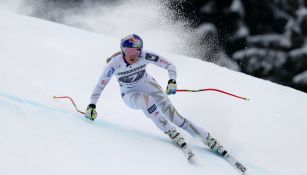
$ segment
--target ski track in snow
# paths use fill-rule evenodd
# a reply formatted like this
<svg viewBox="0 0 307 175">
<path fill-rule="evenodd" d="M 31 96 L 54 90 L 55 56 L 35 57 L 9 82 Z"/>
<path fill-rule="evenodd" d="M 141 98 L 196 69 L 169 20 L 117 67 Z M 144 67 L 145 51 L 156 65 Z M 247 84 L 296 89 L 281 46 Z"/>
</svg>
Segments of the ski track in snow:
<svg viewBox="0 0 307 175">
<path fill-rule="evenodd" d="M 130 128 L 126 128 L 107 121 L 99 120 L 93 122 L 86 119 L 79 115 L 77 115 L 73 112 L 70 112 L 49 106 L 42 103 L 24 98 L 17 97 L 13 95 L 5 93 L 0 92 L 0 110 L 8 110 L 21 116 L 24 114 L 28 114 L 35 115 L 33 109 L 29 111 L 29 108 L 33 108 L 38 114 L 43 115 L 48 114 L 49 118 L 59 114 L 61 115 L 68 116 L 72 118 L 79 118 L 84 121 L 92 124 L 104 130 L 108 130 L 114 133 L 117 133 L 125 137 L 133 137 L 134 139 L 147 140 L 157 141 L 166 143 L 171 145 L 171 140 L 157 136 L 144 132 Z M 218 156 L 208 148 L 202 146 L 192 145 L 192 149 L 196 152 L 196 162 L 192 163 L 193 166 L 205 167 L 210 165 L 217 169 L 221 166 L 228 166 L 228 168 L 232 169 L 231 165 L 228 165 L 224 159 Z M 260 173 L 263 175 L 273 175 L 269 171 L 253 165 L 246 163 L 246 165 L 249 169 L 248 174 Z M 174 145 L 173 145 L 175 149 L 179 149 Z M 206 163 L 201 161 L 206 160 Z"/>
</svg>

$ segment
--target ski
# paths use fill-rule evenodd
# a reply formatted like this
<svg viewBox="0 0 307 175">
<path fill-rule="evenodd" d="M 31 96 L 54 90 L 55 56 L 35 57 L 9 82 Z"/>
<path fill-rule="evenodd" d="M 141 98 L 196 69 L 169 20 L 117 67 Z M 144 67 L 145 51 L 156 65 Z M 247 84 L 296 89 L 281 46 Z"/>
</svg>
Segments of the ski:
<svg viewBox="0 0 307 175">
<path fill-rule="evenodd" d="M 231 155 L 228 153 L 223 157 L 228 161 L 226 162 L 228 162 L 235 168 L 240 172 L 243 174 L 245 174 L 245 173 L 247 170 L 247 168 L 235 158 Z"/>
</svg>

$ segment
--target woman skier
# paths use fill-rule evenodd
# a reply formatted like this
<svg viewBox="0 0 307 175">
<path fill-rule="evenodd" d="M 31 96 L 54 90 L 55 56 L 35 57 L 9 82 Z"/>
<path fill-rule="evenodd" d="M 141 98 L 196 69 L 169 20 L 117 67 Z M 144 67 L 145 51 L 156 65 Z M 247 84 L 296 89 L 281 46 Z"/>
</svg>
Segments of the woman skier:
<svg viewBox="0 0 307 175">
<path fill-rule="evenodd" d="M 97 112 L 95 110 L 97 102 L 103 90 L 111 79 L 113 75 L 115 75 L 119 83 L 122 98 L 126 105 L 133 109 L 141 109 L 148 118 L 152 120 L 159 129 L 165 133 L 177 144 L 181 147 L 189 160 L 193 157 L 194 154 L 181 135 L 173 124 L 183 129 L 195 138 L 199 138 L 201 142 L 210 147 L 214 151 L 220 155 L 225 156 L 227 152 L 206 130 L 196 125 L 185 117 L 181 116 L 169 100 L 167 95 L 175 94 L 177 89 L 176 80 L 176 68 L 171 62 L 155 53 L 147 50 L 143 50 L 143 41 L 137 34 L 129 34 L 121 40 L 120 47 L 122 52 L 119 52 L 107 59 L 107 64 L 96 85 L 90 99 L 90 103 L 86 110 L 85 117 L 91 120 L 95 120 L 97 116 Z M 147 64 L 153 64 L 168 70 L 169 78 L 166 93 L 153 77 L 146 72 L 146 68 Z"/>
</svg>

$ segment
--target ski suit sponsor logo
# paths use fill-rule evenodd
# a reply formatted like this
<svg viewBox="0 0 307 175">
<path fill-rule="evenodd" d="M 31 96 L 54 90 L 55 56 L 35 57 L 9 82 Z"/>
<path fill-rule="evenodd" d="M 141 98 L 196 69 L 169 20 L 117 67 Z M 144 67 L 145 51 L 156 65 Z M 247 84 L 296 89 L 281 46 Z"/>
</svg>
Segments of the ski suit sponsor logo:
<svg viewBox="0 0 307 175">
<path fill-rule="evenodd" d="M 170 65 L 170 63 L 164 59 L 160 59 L 159 62 L 166 65 Z"/>
<path fill-rule="evenodd" d="M 145 68 L 145 64 L 143 65 L 138 67 L 130 70 L 128 71 L 123 72 L 119 72 L 118 75 L 123 75 L 131 73 L 139 70 Z"/>
<path fill-rule="evenodd" d="M 159 60 L 159 56 L 149 53 L 146 53 L 145 58 L 145 59 L 150 61 L 157 62 Z"/>
<path fill-rule="evenodd" d="M 102 80 L 100 84 L 103 86 L 104 86 L 109 82 L 106 80 Z"/>
<path fill-rule="evenodd" d="M 136 72 L 132 74 L 125 76 L 119 78 L 119 81 L 125 83 L 133 83 L 139 80 L 144 76 L 145 72 L 145 70 L 141 70 L 141 71 Z"/>
<path fill-rule="evenodd" d="M 150 114 L 154 112 L 157 108 L 157 106 L 155 104 L 153 105 L 149 108 L 147 110 Z"/>
<path fill-rule="evenodd" d="M 111 77 L 115 71 L 115 68 L 113 67 L 111 68 L 110 68 L 106 75 L 107 77 Z"/>
</svg>

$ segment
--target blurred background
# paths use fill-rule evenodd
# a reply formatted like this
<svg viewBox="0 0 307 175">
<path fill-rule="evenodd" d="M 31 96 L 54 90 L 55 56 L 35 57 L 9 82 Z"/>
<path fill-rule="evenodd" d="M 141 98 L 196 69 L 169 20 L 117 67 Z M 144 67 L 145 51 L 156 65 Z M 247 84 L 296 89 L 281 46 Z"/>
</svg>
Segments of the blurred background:
<svg viewBox="0 0 307 175">
<path fill-rule="evenodd" d="M 124 34 L 133 33 L 140 34 L 145 39 L 145 47 L 150 50 L 154 49 L 159 50 L 176 52 L 214 63 L 227 68 L 294 88 L 307 93 L 307 11 L 306 6 L 307 0 L 179 0 L 54 0 L 0 0 L 0 10 L 7 10 L 45 19 L 59 23 L 121 38 Z M 161 40 L 162 46 L 152 45 L 150 40 Z"/>
</svg>

